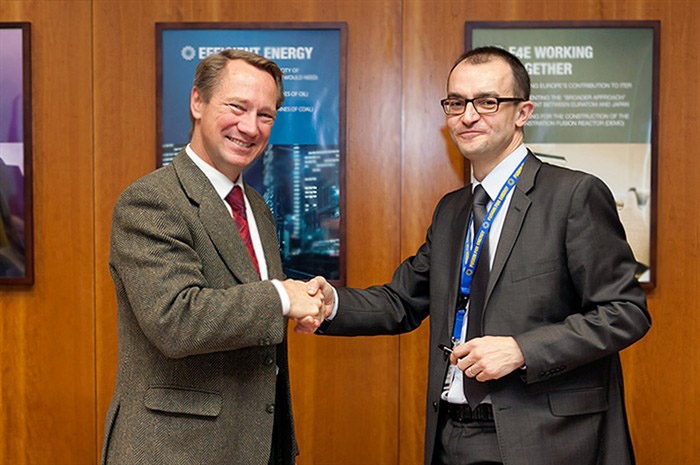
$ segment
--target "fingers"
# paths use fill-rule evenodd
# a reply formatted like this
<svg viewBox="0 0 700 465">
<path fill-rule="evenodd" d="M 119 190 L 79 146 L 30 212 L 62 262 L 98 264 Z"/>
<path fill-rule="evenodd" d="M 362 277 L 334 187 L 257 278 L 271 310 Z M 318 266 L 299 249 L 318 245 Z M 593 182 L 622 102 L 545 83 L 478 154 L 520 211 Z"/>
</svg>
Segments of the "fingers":
<svg viewBox="0 0 700 465">
<path fill-rule="evenodd" d="M 317 276 L 307 282 L 307 291 L 311 296 L 316 295 L 320 291 L 324 298 L 324 300 L 333 300 L 333 288 L 323 276 Z"/>
<path fill-rule="evenodd" d="M 463 371 L 465 376 L 481 381 L 485 381 L 502 378 L 524 364 L 524 357 L 513 337 L 485 336 L 479 338 L 475 338 L 454 348 L 451 358 L 451 362 L 457 365 L 459 369 Z"/>
<path fill-rule="evenodd" d="M 323 276 L 316 276 L 307 283 L 307 292 L 314 297 L 320 291 L 323 300 L 324 312 L 324 319 L 332 315 L 335 303 L 335 293 L 333 288 Z"/>
<path fill-rule="evenodd" d="M 468 356 L 458 360 L 457 365 L 461 371 L 463 371 L 465 376 L 472 378 L 477 378 L 483 371 L 482 365 L 472 360 Z"/>
<path fill-rule="evenodd" d="M 450 356 L 451 363 L 456 365 L 470 355 L 474 349 L 474 344 L 477 339 L 473 339 L 465 343 L 460 344 L 452 348 L 452 352 Z"/>
<path fill-rule="evenodd" d="M 323 289 L 326 286 L 328 286 L 328 284 L 324 277 L 320 276 L 317 276 L 307 282 L 307 292 L 311 295 L 315 295 L 318 291 Z"/>
<path fill-rule="evenodd" d="M 295 333 L 308 334 L 313 334 L 319 327 L 326 317 L 329 317 L 333 313 L 335 302 L 335 292 L 333 288 L 323 276 L 317 276 L 306 283 L 299 281 L 291 280 L 287 280 L 282 283 L 290 298 L 290 309 L 287 315 L 297 323 L 294 329 Z"/>
<path fill-rule="evenodd" d="M 478 355 L 475 351 L 475 347 L 474 347 L 476 340 L 472 340 L 464 344 L 461 344 L 453 348 L 453 350 L 450 356 L 450 362 L 455 365 L 469 378 L 475 378 L 481 381 L 479 377 L 483 372 L 483 366 L 477 363 Z"/>
<path fill-rule="evenodd" d="M 295 333 L 306 334 L 313 334 L 317 330 L 320 325 L 320 321 L 317 319 L 309 316 L 301 319 L 296 320 L 296 324 L 294 330 Z"/>
<path fill-rule="evenodd" d="M 489 379 L 483 369 L 479 365 L 475 364 L 471 364 L 463 371 L 465 375 L 469 378 L 474 378 L 480 381 L 485 381 Z"/>
<path fill-rule="evenodd" d="M 290 308 L 288 316 L 296 320 L 302 319 L 308 316 L 311 316 L 322 321 L 325 314 L 324 310 L 324 298 L 322 292 L 315 295 L 310 295 L 307 290 L 307 284 L 300 281 L 287 280 L 282 283 L 290 299 Z"/>
</svg>

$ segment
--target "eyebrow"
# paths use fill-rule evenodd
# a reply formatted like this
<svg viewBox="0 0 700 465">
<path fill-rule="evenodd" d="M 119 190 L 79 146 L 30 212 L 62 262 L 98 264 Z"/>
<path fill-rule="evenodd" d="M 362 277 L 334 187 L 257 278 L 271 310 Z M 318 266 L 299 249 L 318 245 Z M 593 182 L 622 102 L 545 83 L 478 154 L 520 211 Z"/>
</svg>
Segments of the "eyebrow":
<svg viewBox="0 0 700 465">
<path fill-rule="evenodd" d="M 482 92 L 471 98 L 475 99 L 477 98 L 492 97 L 496 97 L 500 94 L 496 92 Z M 455 92 L 451 92 L 449 93 L 448 94 L 448 98 L 455 97 L 461 98 L 469 100 L 467 97 L 462 94 Z"/>
<path fill-rule="evenodd" d="M 249 99 L 238 97 L 229 97 L 225 98 L 220 99 L 223 104 L 228 105 L 235 104 L 250 105 L 251 103 Z M 276 114 L 277 110 L 274 105 L 270 107 L 263 106 L 259 110 L 262 112 Z"/>
</svg>

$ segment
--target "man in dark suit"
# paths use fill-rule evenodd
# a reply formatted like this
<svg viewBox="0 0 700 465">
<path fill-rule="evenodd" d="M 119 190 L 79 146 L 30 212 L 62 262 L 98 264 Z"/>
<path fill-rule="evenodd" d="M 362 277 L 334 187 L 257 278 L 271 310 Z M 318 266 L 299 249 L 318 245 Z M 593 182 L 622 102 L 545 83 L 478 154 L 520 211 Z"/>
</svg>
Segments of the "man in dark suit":
<svg viewBox="0 0 700 465">
<path fill-rule="evenodd" d="M 242 180 L 241 172 L 263 152 L 283 97 L 281 72 L 275 63 L 248 52 L 229 50 L 207 57 L 198 65 L 189 103 L 193 125 L 190 144 L 167 166 L 136 181 L 122 193 L 114 210 L 110 262 L 118 304 L 119 361 L 115 392 L 107 414 L 102 464 L 259 464 L 294 464 L 297 453 L 292 417 L 286 345 L 287 318 L 304 319 L 312 326 L 314 318 L 322 315 L 322 296 L 308 296 L 305 283 L 284 280 L 274 220 L 262 197 Z"/>
<path fill-rule="evenodd" d="M 362 290 L 338 289 L 322 284 L 329 318 L 319 331 L 329 335 L 367 335 L 404 333 L 415 329 L 430 315 L 430 343 L 425 446 L 425 464 L 458 465 L 499 463 L 517 465 L 622 465 L 635 463 L 625 412 L 619 352 L 642 337 L 651 326 L 644 293 L 635 278 L 635 262 L 620 222 L 612 195 L 602 181 L 590 175 L 541 163 L 523 144 L 523 128 L 533 111 L 528 73 L 518 59 L 500 48 L 486 47 L 467 52 L 456 63 L 448 77 L 447 98 L 442 101 L 452 139 L 472 167 L 472 184 L 446 195 L 437 206 L 424 244 L 397 268 L 391 283 Z"/>
</svg>

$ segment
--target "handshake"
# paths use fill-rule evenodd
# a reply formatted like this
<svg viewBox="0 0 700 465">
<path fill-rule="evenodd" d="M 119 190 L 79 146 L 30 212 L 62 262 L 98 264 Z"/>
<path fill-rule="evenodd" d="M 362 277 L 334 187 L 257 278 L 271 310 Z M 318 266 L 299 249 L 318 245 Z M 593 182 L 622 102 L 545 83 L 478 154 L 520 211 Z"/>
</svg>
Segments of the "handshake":
<svg viewBox="0 0 700 465">
<path fill-rule="evenodd" d="M 323 320 L 331 315 L 334 307 L 334 291 L 331 285 L 322 276 L 318 276 L 306 282 L 287 279 L 282 283 L 290 299 L 290 309 L 287 316 L 296 322 L 295 333 L 311 334 L 315 332 L 321 324 Z"/>
</svg>

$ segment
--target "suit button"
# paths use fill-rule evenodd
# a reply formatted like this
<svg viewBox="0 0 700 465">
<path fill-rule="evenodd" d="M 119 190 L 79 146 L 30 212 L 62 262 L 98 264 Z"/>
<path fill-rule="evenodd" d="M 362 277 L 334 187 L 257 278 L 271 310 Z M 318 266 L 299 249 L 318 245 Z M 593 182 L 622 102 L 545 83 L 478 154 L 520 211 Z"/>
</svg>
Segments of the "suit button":
<svg viewBox="0 0 700 465">
<path fill-rule="evenodd" d="M 270 356 L 267 356 L 264 361 L 264 365 L 269 366 L 273 364 L 274 363 L 274 359 Z"/>
<path fill-rule="evenodd" d="M 435 412 L 439 411 L 438 410 L 438 404 L 437 402 L 433 402 L 432 405 Z"/>
<path fill-rule="evenodd" d="M 275 409 L 275 405 L 273 404 L 268 404 L 266 408 L 267 413 L 272 414 L 274 413 Z"/>
</svg>

